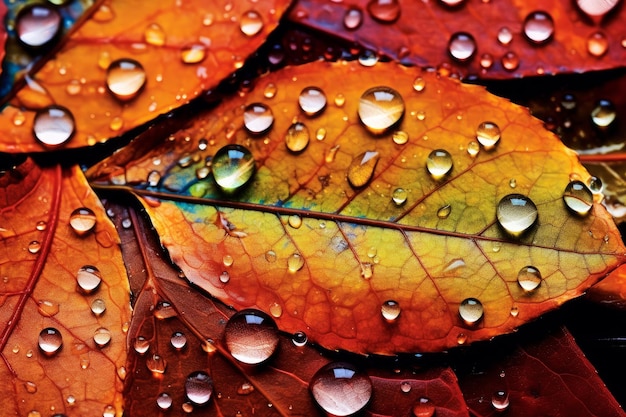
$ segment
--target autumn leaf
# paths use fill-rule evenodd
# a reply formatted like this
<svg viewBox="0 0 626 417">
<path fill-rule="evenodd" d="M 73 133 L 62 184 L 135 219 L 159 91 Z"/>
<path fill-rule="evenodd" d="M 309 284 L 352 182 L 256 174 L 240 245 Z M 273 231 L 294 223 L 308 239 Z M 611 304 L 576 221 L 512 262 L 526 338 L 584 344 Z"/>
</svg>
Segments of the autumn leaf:
<svg viewBox="0 0 626 417">
<path fill-rule="evenodd" d="M 0 237 L 4 249 L 0 265 L 1 325 L 0 336 L 2 386 L 0 400 L 4 415 L 30 415 L 54 412 L 69 415 L 121 415 L 123 382 L 126 372 L 126 346 L 124 330 L 129 320 L 129 290 L 116 233 L 98 200 L 78 168 L 63 169 L 58 165 L 41 168 L 30 159 L 0 177 Z"/>
<path fill-rule="evenodd" d="M 429 2 L 366 0 L 350 2 L 323 2 L 316 0 L 300 0 L 290 12 L 289 18 L 295 22 L 345 39 L 400 62 L 425 67 L 436 67 L 447 73 L 451 72 L 469 78 L 503 78 L 605 69 L 623 66 L 626 53 L 623 43 L 623 27 L 626 20 L 626 12 L 617 1 L 577 1 L 561 0 L 548 3 L 540 0 L 499 2 L 484 1 L 480 2 L 442 0 Z"/>
<path fill-rule="evenodd" d="M 151 1 L 112 0 L 102 3 L 86 22 L 67 39 L 61 50 L 41 68 L 3 111 L 0 117 L 0 130 L 4 139 L 0 142 L 0 152 L 22 152 L 43 151 L 60 147 L 71 148 L 93 145 L 119 135 L 187 102 L 218 82 L 243 64 L 246 57 L 259 47 L 267 35 L 275 26 L 288 4 L 287 0 L 250 4 L 239 2 L 190 2 L 165 4 Z M 49 128 L 52 122 L 56 129 Z"/>
<path fill-rule="evenodd" d="M 106 179 L 140 195 L 169 254 L 191 282 L 238 309 L 255 307 L 274 316 L 283 331 L 305 331 L 309 339 L 331 349 L 380 353 L 434 351 L 489 338 L 507 332 L 578 295 L 624 260 L 624 246 L 610 217 L 584 183 L 590 178 L 575 156 L 525 110 L 482 90 L 431 73 L 390 64 L 364 68 L 355 63 L 317 63 L 273 73 L 259 80 L 256 89 L 244 96 L 227 99 L 216 109 L 193 117 L 188 126 L 165 139 L 148 135 L 89 171 L 91 180 Z M 137 153 L 132 147 L 145 148 L 152 143 L 152 151 Z M 342 82 L 324 83 L 319 74 Z"/>
</svg>

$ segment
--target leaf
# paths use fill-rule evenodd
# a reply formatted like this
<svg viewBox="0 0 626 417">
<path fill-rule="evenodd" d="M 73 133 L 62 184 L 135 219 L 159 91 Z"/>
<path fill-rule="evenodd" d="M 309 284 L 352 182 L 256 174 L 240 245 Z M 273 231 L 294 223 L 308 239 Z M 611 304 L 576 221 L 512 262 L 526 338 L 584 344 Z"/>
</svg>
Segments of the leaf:
<svg viewBox="0 0 626 417">
<path fill-rule="evenodd" d="M 238 309 L 253 307 L 274 314 L 281 329 L 290 332 L 305 330 L 311 340 L 331 349 L 388 354 L 395 352 L 436 351 L 505 333 L 578 295 L 624 260 L 625 250 L 613 221 L 600 204 L 592 204 L 589 216 L 573 215 L 564 204 L 563 193 L 573 177 L 586 181 L 589 176 L 573 154 L 524 109 L 489 94 L 479 87 L 463 85 L 431 73 L 387 63 L 366 69 L 354 63 L 315 63 L 271 74 L 259 80 L 257 88 L 241 98 L 230 98 L 212 111 L 193 115 L 188 127 L 167 138 L 146 136 L 91 170 L 88 178 L 110 181 L 147 198 L 143 201 L 167 250 L 191 282 Z M 404 100 L 405 116 L 384 133 L 372 134 L 357 119 L 358 98 L 368 89 L 382 85 L 395 89 Z M 538 223 L 522 236 L 510 236 L 495 220 L 498 201 L 512 193 L 526 195 L 539 207 Z M 237 144 L 250 149 L 257 168 L 249 184 L 229 193 L 219 189 L 214 179 L 228 179 L 217 151 L 227 144 Z M 329 100 L 324 111 L 315 117 L 305 115 L 298 105 L 301 90 L 317 85 Z M 449 151 L 453 164 L 452 172 L 435 180 L 426 169 L 427 156 L 437 148 Z M 478 126 L 487 121 L 499 126 L 502 139 L 490 150 L 483 148 L 473 155 Z M 304 125 L 312 138 L 306 149 L 298 152 L 287 151 L 285 135 L 296 120 Z M 543 279 L 535 290 L 523 291 L 517 276 L 526 266 L 537 268 Z M 255 119 L 248 108 L 248 129 L 259 130 L 251 121 L 269 124 L 266 109 L 254 103 L 264 103 L 273 113 L 273 125 L 257 135 L 244 128 L 244 108 L 251 105 L 262 115 Z M 361 187 L 353 185 L 367 178 L 367 170 L 356 168 L 357 178 L 347 177 L 353 160 L 362 161 L 365 154 L 373 171 L 371 180 Z M 380 313 L 388 300 L 388 317 L 399 304 L 400 316 L 387 322 Z M 471 312 L 483 313 L 463 321 L 458 310 L 462 304 Z M 389 118 L 399 114 L 397 105 L 379 113 Z M 389 119 L 365 118 L 369 125 Z M 146 149 L 148 142 L 153 149 L 140 154 L 132 148 Z"/>
<path fill-rule="evenodd" d="M 290 11 L 289 18 L 293 21 L 361 45 L 379 54 L 400 62 L 425 67 L 436 67 L 447 73 L 451 72 L 469 78 L 508 78 L 524 76 L 587 71 L 619 67 L 623 66 L 624 49 L 621 43 L 623 38 L 622 28 L 626 19 L 626 10 L 616 1 L 596 2 L 560 0 L 548 3 L 537 0 L 531 1 L 484 2 L 452 1 L 413 2 L 406 0 L 362 0 L 351 2 L 322 2 L 315 0 L 302 0 Z M 528 27 L 525 22 L 537 11 L 544 12 L 543 16 Z M 454 35 L 459 33 L 469 34 L 454 43 Z"/>
<path fill-rule="evenodd" d="M 0 129 L 3 133 L 0 152 L 24 152 L 41 151 L 62 146 L 69 148 L 93 145 L 128 131 L 188 101 L 215 84 L 244 63 L 246 57 L 256 49 L 275 26 L 288 4 L 287 0 L 257 3 L 252 6 L 246 3 L 216 2 L 192 2 L 163 4 L 158 2 L 137 0 L 131 1 L 114 0 L 103 4 L 66 42 L 61 50 L 38 72 L 32 76 L 32 80 L 3 111 L 0 117 Z M 58 137 L 71 131 L 71 122 L 66 122 L 56 136 L 38 141 L 32 136 L 35 111 L 52 104 L 59 105 L 71 110 L 75 125 L 75 134 L 65 142 Z M 110 87 L 107 83 L 107 69 L 119 59 L 133 59 L 124 62 L 120 77 L 121 85 Z"/>
<path fill-rule="evenodd" d="M 40 169 L 31 159 L 0 177 L 0 233 L 3 249 L 0 261 L 0 315 L 3 319 L 0 329 L 0 348 L 2 352 L 0 402 L 5 415 L 29 415 L 56 412 L 69 416 L 88 415 L 102 415 L 107 410 L 121 416 L 122 399 L 121 395 L 126 357 L 124 328 L 129 318 L 128 286 L 115 231 L 106 217 L 100 204 L 78 168 L 61 169 L 58 165 Z M 82 227 L 95 220 L 95 228 L 80 235 L 70 226 L 71 212 L 80 207 L 88 207 L 94 213 L 83 218 Z M 79 282 L 97 283 L 96 272 L 101 278 L 101 284 L 89 293 L 82 293 Z M 96 333 L 106 340 L 106 331 L 97 329 L 107 329 L 111 341 L 99 349 L 95 341 Z M 99 316 L 92 312 L 98 298 L 107 309 Z M 44 333 L 43 340 L 48 349 L 40 347 L 40 332 L 51 328 L 57 330 Z M 59 331 L 62 339 L 60 348 L 56 336 Z M 77 274 L 83 269 L 80 281 Z"/>
</svg>

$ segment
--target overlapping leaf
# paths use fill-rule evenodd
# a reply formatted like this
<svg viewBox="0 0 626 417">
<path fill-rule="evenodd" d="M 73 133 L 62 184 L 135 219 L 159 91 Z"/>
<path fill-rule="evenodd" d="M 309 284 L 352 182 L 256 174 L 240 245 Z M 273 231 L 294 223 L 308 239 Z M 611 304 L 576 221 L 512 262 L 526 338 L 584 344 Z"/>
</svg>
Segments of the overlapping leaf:
<svg viewBox="0 0 626 417">
<path fill-rule="evenodd" d="M 589 176 L 574 155 L 524 110 L 477 87 L 467 86 L 432 74 L 391 64 L 365 69 L 357 64 L 318 63 L 285 70 L 260 79 L 256 89 L 242 98 L 229 99 L 212 112 L 195 116 L 188 127 L 166 139 L 145 137 L 92 170 L 89 177 L 127 183 L 132 190 L 148 198 L 145 205 L 174 262 L 181 267 L 190 281 L 238 309 L 252 306 L 272 313 L 282 329 L 291 332 L 303 330 L 324 347 L 379 353 L 438 350 L 503 334 L 576 296 L 624 261 L 625 251 L 613 222 L 602 206 L 594 203 L 588 216 L 573 215 L 563 202 L 563 191 L 572 178 L 586 181 Z M 405 117 L 390 131 L 375 135 L 369 132 L 356 114 L 362 92 L 382 84 L 395 89 L 404 100 Z M 221 192 L 207 168 L 217 150 L 227 144 L 240 144 L 250 149 L 257 167 L 251 183 L 233 194 Z M 528 196 L 538 207 L 538 223 L 520 237 L 510 237 L 494 218 L 499 200 L 512 192 Z M 258 136 L 244 128 L 244 105 L 263 102 L 273 111 L 273 127 Z M 352 162 L 368 150 L 379 156 L 371 181 L 362 187 L 353 187 L 346 176 Z M 329 100 L 324 112 L 315 117 L 306 116 L 298 104 L 300 91 L 309 86 L 318 86 Z M 438 180 L 429 175 L 425 165 L 431 150 L 446 149 L 454 162 L 451 173 Z M 481 149 L 473 156 L 477 126 L 486 121 L 498 124 L 502 138 L 493 150 Z M 303 122 L 312 139 L 307 148 L 297 154 L 286 149 L 285 136 L 294 121 Z M 464 323 L 459 314 L 460 304 L 472 298 L 481 302 L 485 313 L 473 324 Z M 537 289 L 525 292 L 518 283 L 518 273 L 528 265 L 538 269 L 543 279 Z M 381 316 L 381 306 L 389 300 L 400 306 L 400 316 L 390 322 Z M 406 201 L 394 202 L 393 195 L 399 187 L 406 191 Z M 132 148 L 145 149 L 148 142 L 155 148 L 147 153 Z M 318 74 L 335 81 L 325 83 Z"/>
<path fill-rule="evenodd" d="M 215 2 L 190 2 L 165 4 L 148 1 L 114 1 L 104 3 L 80 29 L 73 33 L 64 46 L 32 79 L 0 115 L 1 151 L 10 152 L 46 151 L 47 147 L 33 137 L 33 121 L 36 111 L 51 104 L 63 106 L 71 111 L 76 125 L 75 135 L 63 146 L 76 147 L 92 145 L 118 135 L 182 104 L 218 82 L 241 65 L 247 56 L 260 46 L 266 36 L 274 27 L 287 6 L 287 1 L 248 3 L 223 1 Z M 107 90 L 106 76 L 109 65 L 119 59 L 132 59 L 141 64 L 145 73 L 145 86 L 138 90 L 136 98 L 131 95 L 120 101 Z M 134 90 L 140 83 L 140 71 L 132 71 L 121 85 L 123 92 Z"/>
<path fill-rule="evenodd" d="M 40 168 L 28 159 L 24 164 L 4 174 L 0 181 L 0 241 L 3 247 L 0 262 L 0 315 L 2 319 L 0 334 L 2 389 L 0 404 L 4 415 L 30 415 L 54 412 L 70 416 L 95 415 L 122 415 L 122 383 L 126 370 L 126 343 L 124 329 L 129 319 L 129 296 L 127 280 L 115 230 L 106 217 L 103 209 L 78 168 L 62 169 L 58 166 Z M 84 232 L 79 234 L 70 226 L 73 210 L 85 207 L 93 211 L 95 217 L 84 218 L 77 230 Z M 61 334 L 62 344 L 56 338 L 40 340 L 40 332 L 51 327 Z M 83 228 L 92 221 L 96 221 L 93 230 Z M 82 269 L 81 281 L 77 277 Z"/>
</svg>

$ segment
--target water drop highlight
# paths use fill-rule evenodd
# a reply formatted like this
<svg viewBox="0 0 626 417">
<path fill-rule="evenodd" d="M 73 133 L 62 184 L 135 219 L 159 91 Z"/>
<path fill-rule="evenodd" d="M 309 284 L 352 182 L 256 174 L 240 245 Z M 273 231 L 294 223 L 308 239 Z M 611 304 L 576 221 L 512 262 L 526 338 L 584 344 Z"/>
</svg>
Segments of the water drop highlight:
<svg viewBox="0 0 626 417">
<path fill-rule="evenodd" d="M 477 299 L 473 298 L 467 298 L 460 303 L 459 310 L 459 314 L 464 323 L 471 326 L 476 324 L 482 319 L 484 312 L 483 306 L 481 302 Z"/>
</svg>

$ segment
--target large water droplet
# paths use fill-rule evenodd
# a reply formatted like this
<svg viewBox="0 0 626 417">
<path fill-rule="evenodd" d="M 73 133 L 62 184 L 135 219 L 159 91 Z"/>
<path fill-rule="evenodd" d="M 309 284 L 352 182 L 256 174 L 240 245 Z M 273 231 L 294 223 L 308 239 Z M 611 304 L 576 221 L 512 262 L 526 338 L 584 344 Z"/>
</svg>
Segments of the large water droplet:
<svg viewBox="0 0 626 417">
<path fill-rule="evenodd" d="M 379 159 L 379 153 L 375 151 L 366 151 L 355 158 L 351 163 L 348 168 L 347 178 L 349 182 L 353 187 L 358 188 L 365 186 L 371 179 L 373 175 Z"/>
<path fill-rule="evenodd" d="M 83 292 L 88 294 L 92 293 L 97 290 L 102 280 L 100 272 L 95 266 L 86 265 L 81 267 L 77 273 L 76 278 L 79 289 Z"/>
<path fill-rule="evenodd" d="M 483 317 L 484 311 L 482 303 L 478 300 L 474 298 L 468 298 L 463 300 L 459 306 L 459 314 L 463 321 L 468 325 L 474 325 Z"/>
<path fill-rule="evenodd" d="M 59 330 L 53 327 L 43 328 L 39 334 L 38 341 L 38 345 L 40 349 L 45 355 L 50 356 L 54 355 L 61 349 L 63 342 L 62 336 Z"/>
<path fill-rule="evenodd" d="M 106 328 L 102 327 L 99 328 L 94 331 L 93 339 L 95 344 L 98 348 L 102 348 L 106 346 L 110 343 L 112 336 L 112 335 L 111 331 Z"/>
<path fill-rule="evenodd" d="M 274 119 L 273 113 L 269 107 L 262 103 L 253 103 L 246 106 L 243 113 L 244 125 L 248 132 L 255 135 L 260 135 L 268 131 L 271 127 L 273 125 Z"/>
<path fill-rule="evenodd" d="M 525 266 L 519 271 L 517 279 L 520 287 L 524 290 L 528 292 L 533 291 L 538 288 L 541 283 L 542 278 L 539 270 L 532 266 Z"/>
<path fill-rule="evenodd" d="M 243 34 L 249 37 L 257 35 L 263 28 L 264 24 L 261 16 L 256 10 L 250 10 L 243 13 L 240 20 L 240 29 Z"/>
<path fill-rule="evenodd" d="M 576 2 L 581 11 L 582 11 L 596 22 L 599 22 L 602 17 L 613 9 L 619 2 L 619 0 L 577 0 Z"/>
<path fill-rule="evenodd" d="M 615 120 L 617 115 L 615 107 L 611 101 L 604 99 L 600 99 L 597 103 L 591 113 L 592 123 L 593 121 L 594 125 L 602 129 L 608 128 Z"/>
<path fill-rule="evenodd" d="M 203 405 L 208 403 L 213 393 L 213 380 L 205 371 L 196 371 L 187 376 L 185 383 L 185 393 L 187 398 L 195 405 Z"/>
<path fill-rule="evenodd" d="M 288 130 L 285 136 L 285 142 L 287 149 L 293 152 L 297 153 L 302 151 L 308 146 L 310 139 L 309 131 L 305 124 L 300 122 L 296 122 L 291 125 Z"/>
<path fill-rule="evenodd" d="M 569 182 L 563 193 L 563 200 L 568 209 L 577 214 L 583 216 L 589 213 L 593 205 L 593 194 L 585 184 L 578 180 Z"/>
<path fill-rule="evenodd" d="M 298 98 L 298 102 L 301 109 L 306 115 L 310 116 L 314 116 L 319 114 L 323 111 L 327 104 L 327 99 L 324 93 L 320 88 L 314 86 L 310 86 L 303 89 L 300 94 Z"/>
<path fill-rule="evenodd" d="M 205 59 L 207 51 L 207 47 L 203 44 L 198 43 L 194 43 L 186 46 L 181 49 L 181 58 L 184 63 L 189 64 L 196 64 L 201 62 Z"/>
<path fill-rule="evenodd" d="M 459 32 L 452 35 L 449 41 L 448 46 L 448 51 L 452 57 L 456 60 L 460 62 L 465 62 L 471 59 L 474 55 L 476 51 L 476 43 L 474 39 L 470 34 L 463 32 Z"/>
<path fill-rule="evenodd" d="M 144 39 L 146 43 L 152 45 L 157 46 L 161 46 L 165 44 L 166 34 L 162 27 L 157 23 L 152 23 L 147 26 L 144 32 Z"/>
<path fill-rule="evenodd" d="M 433 403 L 429 399 L 425 397 L 421 397 L 417 401 L 412 410 L 414 417 L 433 417 L 435 414 L 435 407 Z"/>
<path fill-rule="evenodd" d="M 380 134 L 384 132 L 389 128 L 399 122 L 403 115 L 405 110 L 405 105 L 402 96 L 395 90 L 389 87 L 383 86 L 379 86 L 371 88 L 364 92 L 360 98 L 358 106 L 358 113 L 361 121 L 368 130 L 375 134 Z"/>
<path fill-rule="evenodd" d="M 541 11 L 534 11 L 527 16 L 524 22 L 523 31 L 527 39 L 536 44 L 543 44 L 549 41 L 552 37 L 554 33 L 554 22 L 551 16 L 545 12 Z"/>
<path fill-rule="evenodd" d="M 335 416 L 349 416 L 354 414 L 363 409 L 371 399 L 372 393 L 372 384 L 367 374 L 359 371 L 353 366 L 349 364 L 340 362 L 334 362 L 326 365 L 316 372 L 310 383 L 309 388 L 317 404 L 326 412 Z"/>
<path fill-rule="evenodd" d="M 235 314 L 231 317 L 226 325 L 224 336 L 226 345 L 232 356 L 236 359 L 244 363 L 252 365 L 258 364 L 263 362 L 270 358 L 277 348 L 279 341 L 278 329 L 273 319 L 268 315 L 260 311 L 251 309 L 246 309 Z"/>
<path fill-rule="evenodd" d="M 163 392 L 158 395 L 157 398 L 156 403 L 157 401 L 157 406 L 162 410 L 166 410 L 170 409 L 173 403 L 173 400 L 171 396 L 167 393 Z"/>
<path fill-rule="evenodd" d="M 293 253 L 293 254 L 289 256 L 287 260 L 287 264 L 289 272 L 294 273 L 300 270 L 304 265 L 304 258 L 298 253 Z"/>
<path fill-rule="evenodd" d="M 33 124 L 33 133 L 36 139 L 43 144 L 49 146 L 61 146 L 71 138 L 75 131 L 75 123 L 73 115 L 67 108 L 61 106 L 53 105 L 45 108 L 41 109 L 36 113 Z"/>
<path fill-rule="evenodd" d="M 605 34 L 600 31 L 596 31 L 591 34 L 587 39 L 587 50 L 589 54 L 595 57 L 600 57 L 604 55 L 608 50 L 609 46 L 609 42 Z"/>
<path fill-rule="evenodd" d="M 96 223 L 96 216 L 92 210 L 86 207 L 82 207 L 74 210 L 72 212 L 69 219 L 69 223 L 72 229 L 76 234 L 80 235 L 84 235 L 91 231 L 95 227 Z"/>
<path fill-rule="evenodd" d="M 58 10 L 52 6 L 43 4 L 29 4 L 20 9 L 16 18 L 15 28 L 19 41 L 28 47 L 35 48 L 40 48 L 48 46 L 56 39 L 60 32 L 62 25 L 62 19 Z"/>
<path fill-rule="evenodd" d="M 106 80 L 106 84 L 108 89 L 118 100 L 127 101 L 132 99 L 137 96 L 140 91 L 144 86 L 147 78 L 143 67 L 138 61 L 127 58 L 123 58 L 112 62 L 107 69 Z"/>
<path fill-rule="evenodd" d="M 501 199 L 497 207 L 496 213 L 497 219 L 502 228 L 511 236 L 516 237 L 522 234 L 534 225 L 538 217 L 538 211 L 536 206 L 530 198 L 520 194 L 509 194 Z"/>
<path fill-rule="evenodd" d="M 449 152 L 442 149 L 438 149 L 431 152 L 428 156 L 426 162 L 426 167 L 429 173 L 433 179 L 438 180 L 442 179 L 445 176 L 452 170 L 453 164 L 452 158 Z"/>
<path fill-rule="evenodd" d="M 392 23 L 398 19 L 401 12 L 401 8 L 398 0 L 370 0 L 367 6 L 367 9 L 372 18 L 382 23 Z"/>
<path fill-rule="evenodd" d="M 510 403 L 508 392 L 504 390 L 500 390 L 494 392 L 491 399 L 491 403 L 494 408 L 498 411 L 503 411 L 507 409 Z"/>
<path fill-rule="evenodd" d="M 388 322 L 392 322 L 396 320 L 399 316 L 401 312 L 401 309 L 399 303 L 393 300 L 388 300 L 383 302 L 381 308 L 381 313 L 384 319 L 388 321 Z"/>
<path fill-rule="evenodd" d="M 478 141 L 486 150 L 490 150 L 494 148 L 500 139 L 501 133 L 499 126 L 495 122 L 485 121 L 480 124 L 477 128 L 476 133 L 476 137 Z"/>
<path fill-rule="evenodd" d="M 254 174 L 255 166 L 255 162 L 251 153 L 248 149 L 240 145 L 231 144 L 223 147 L 216 152 L 212 160 L 212 170 L 215 181 L 224 192 L 233 193 L 248 183 Z"/>
<path fill-rule="evenodd" d="M 363 15 L 361 10 L 354 7 L 350 7 L 346 12 L 343 19 L 343 23 L 345 28 L 349 30 L 356 30 L 362 23 L 363 19 Z"/>
</svg>

